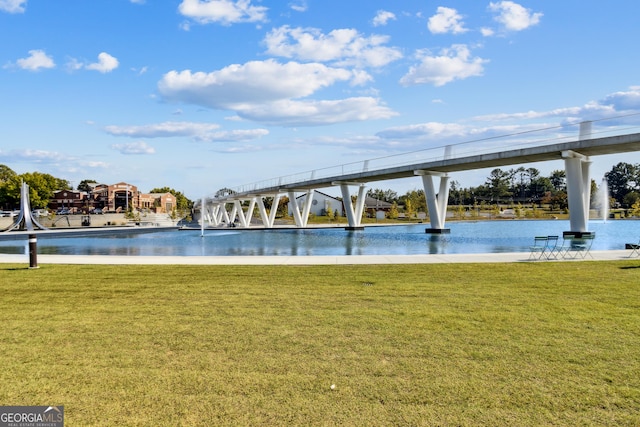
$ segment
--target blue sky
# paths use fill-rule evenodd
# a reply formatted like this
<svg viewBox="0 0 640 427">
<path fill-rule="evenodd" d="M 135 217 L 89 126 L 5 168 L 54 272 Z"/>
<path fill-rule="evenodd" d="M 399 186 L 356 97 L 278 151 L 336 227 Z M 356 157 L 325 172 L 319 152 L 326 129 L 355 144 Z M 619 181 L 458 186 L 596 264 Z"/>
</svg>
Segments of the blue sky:
<svg viewBox="0 0 640 427">
<path fill-rule="evenodd" d="M 284 175 L 470 141 L 479 146 L 482 138 L 596 119 L 595 127 L 638 126 L 640 109 L 639 2 L 587 2 L 575 0 L 481 1 L 433 1 L 237 0 L 0 0 L 0 162 L 19 173 L 41 171 L 77 184 L 85 178 L 107 183 L 126 181 L 145 191 L 168 185 L 194 199 L 224 187 L 233 187 Z M 640 163 L 640 153 L 593 158 L 592 177 L 598 181 L 618 161 Z M 392 188 L 400 193 L 422 187 L 419 177 L 370 185 L 374 188 Z M 479 171 L 451 175 L 464 187 L 481 185 L 489 172 Z M 563 167 L 560 161 L 533 165 L 546 174 Z"/>
</svg>

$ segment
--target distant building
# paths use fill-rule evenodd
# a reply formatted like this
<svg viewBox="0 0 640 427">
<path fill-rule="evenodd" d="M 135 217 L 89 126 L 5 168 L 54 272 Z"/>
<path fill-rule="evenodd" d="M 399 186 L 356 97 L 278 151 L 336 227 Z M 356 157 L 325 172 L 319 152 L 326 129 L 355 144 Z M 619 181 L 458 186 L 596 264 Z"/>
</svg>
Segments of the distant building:
<svg viewBox="0 0 640 427">
<path fill-rule="evenodd" d="M 384 219 L 384 215 L 377 214 L 379 212 L 384 213 L 388 213 L 391 209 L 393 205 L 385 201 L 366 196 L 364 208 L 366 212 L 367 217 L 374 218 L 382 216 Z"/>
<path fill-rule="evenodd" d="M 134 209 L 138 209 L 139 205 L 139 193 L 137 187 L 133 185 L 123 182 L 110 185 L 102 184 L 96 184 L 91 194 L 94 204 L 94 208 L 110 212 L 119 212 L 126 211 L 130 208 Z"/>
<path fill-rule="evenodd" d="M 71 213 L 82 211 L 84 207 L 90 205 L 89 196 L 86 192 L 74 190 L 59 190 L 54 192 L 53 198 L 49 204 L 49 208 L 55 211 L 65 210 Z"/>
<path fill-rule="evenodd" d="M 172 193 L 150 193 L 148 194 L 140 194 L 139 199 L 139 210 L 147 210 L 159 213 L 171 213 L 177 206 L 177 199 Z"/>
<path fill-rule="evenodd" d="M 137 210 L 144 210 L 157 213 L 171 213 L 177 206 L 177 201 L 174 195 L 170 193 L 151 193 L 147 194 L 139 192 L 137 186 L 123 182 L 110 185 L 104 184 L 90 184 L 92 190 L 88 192 L 73 190 L 61 190 L 54 192 L 54 196 L 48 207 L 54 211 L 67 210 L 71 213 L 90 212 L 99 209 L 105 212 L 125 212 L 130 209 Z"/>
<path fill-rule="evenodd" d="M 334 214 L 337 210 L 338 215 L 343 217 L 345 214 L 344 207 L 341 199 L 336 198 L 319 191 L 314 191 L 313 195 L 313 199 L 311 203 L 310 213 L 311 213 L 317 216 L 325 216 L 330 209 Z M 308 194 L 304 194 L 296 198 L 298 206 L 301 210 L 305 202 Z M 292 203 L 289 203 L 289 207 L 288 209 L 289 215 L 293 215 Z"/>
</svg>

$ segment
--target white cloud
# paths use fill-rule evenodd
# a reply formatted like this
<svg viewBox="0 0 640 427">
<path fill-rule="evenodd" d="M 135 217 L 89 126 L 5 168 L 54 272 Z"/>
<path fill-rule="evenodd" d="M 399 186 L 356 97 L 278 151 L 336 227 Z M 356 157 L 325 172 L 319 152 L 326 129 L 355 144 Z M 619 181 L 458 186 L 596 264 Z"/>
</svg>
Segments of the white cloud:
<svg viewBox="0 0 640 427">
<path fill-rule="evenodd" d="M 115 136 L 123 136 L 139 138 L 155 138 L 178 137 L 189 136 L 194 137 L 199 136 L 203 136 L 218 129 L 220 125 L 205 123 L 181 122 L 162 122 L 164 123 L 136 126 L 119 126 L 113 125 L 107 126 L 103 129 L 108 133 Z"/>
<path fill-rule="evenodd" d="M 25 7 L 28 0 L 0 0 L 0 11 L 11 13 L 22 13 L 25 11 Z"/>
<path fill-rule="evenodd" d="M 484 27 L 480 29 L 481 34 L 485 37 L 489 37 L 494 35 L 495 31 L 493 29 L 486 27 Z"/>
<path fill-rule="evenodd" d="M 319 29 L 283 26 L 274 29 L 265 36 L 264 42 L 267 47 L 267 54 L 306 61 L 332 62 L 342 66 L 350 65 L 374 67 L 381 67 L 402 57 L 402 53 L 398 49 L 382 46 L 389 41 L 389 36 L 374 35 L 366 38 L 353 29 L 336 29 L 327 34 L 322 33 Z"/>
<path fill-rule="evenodd" d="M 103 52 L 98 55 L 98 62 L 96 63 L 86 64 L 85 69 L 98 71 L 101 73 L 107 73 L 112 71 L 119 66 L 119 62 L 116 58 L 105 52 Z"/>
<path fill-rule="evenodd" d="M 374 27 L 381 26 L 385 26 L 391 20 L 396 20 L 396 17 L 394 13 L 387 11 L 383 10 L 379 10 L 374 18 L 372 22 Z"/>
<path fill-rule="evenodd" d="M 452 123 L 429 122 L 425 123 L 396 127 L 390 128 L 377 133 L 376 136 L 385 139 L 428 138 L 448 138 L 448 137 L 465 135 L 469 130 L 463 125 Z"/>
<path fill-rule="evenodd" d="M 520 31 L 538 24 L 543 14 L 538 12 L 534 13 L 530 10 L 514 2 L 505 0 L 495 3 L 489 3 L 489 10 L 498 14 L 494 19 L 505 27 L 506 30 L 511 31 Z"/>
<path fill-rule="evenodd" d="M 19 68 L 31 71 L 37 71 L 41 69 L 47 69 L 54 68 L 55 64 L 52 57 L 48 55 L 42 50 L 29 50 L 30 57 L 19 59 L 15 62 Z"/>
<path fill-rule="evenodd" d="M 616 92 L 605 97 L 599 104 L 611 106 L 618 111 L 630 111 L 628 110 L 640 111 L 640 86 L 633 86 L 627 91 Z"/>
<path fill-rule="evenodd" d="M 532 111 L 512 113 L 505 113 L 477 116 L 472 120 L 481 121 L 500 121 L 517 120 L 521 121 L 551 118 L 557 118 L 565 122 L 577 122 L 585 120 L 594 120 L 618 117 L 623 116 L 627 114 L 640 112 L 640 87 L 633 86 L 626 91 L 621 91 L 610 94 L 606 96 L 601 100 L 595 101 L 591 101 L 582 106 L 561 108 L 545 111 Z"/>
<path fill-rule="evenodd" d="M 182 15 L 195 21 L 200 24 L 219 23 L 226 25 L 245 22 L 266 22 L 267 18 L 266 16 L 267 8 L 262 6 L 256 6 L 252 5 L 250 0 L 183 0 L 179 6 L 178 10 Z"/>
<path fill-rule="evenodd" d="M 234 130 L 228 131 L 218 131 L 219 125 L 215 124 L 186 122 L 166 122 L 162 123 L 136 126 L 121 126 L 111 125 L 104 128 L 107 133 L 116 136 L 123 136 L 135 138 L 157 138 L 180 137 L 191 137 L 195 140 L 204 142 L 235 141 L 247 141 L 256 139 L 269 134 L 269 130 L 263 129 Z M 116 144 L 111 146 L 119 150 L 123 149 L 127 149 L 131 147 L 136 148 L 131 144 Z"/>
<path fill-rule="evenodd" d="M 251 129 L 247 130 L 238 130 L 214 132 L 199 136 L 194 139 L 204 142 L 234 142 L 251 141 L 260 138 L 269 134 L 269 131 L 265 129 Z"/>
<path fill-rule="evenodd" d="M 67 157 L 61 153 L 42 150 L 26 149 L 21 149 L 17 150 L 12 150 L 8 152 L 0 151 L 0 158 L 4 161 L 28 162 L 43 163 L 56 163 L 64 160 Z"/>
<path fill-rule="evenodd" d="M 470 51 L 466 45 L 453 45 L 451 48 L 443 49 L 439 56 L 432 56 L 419 52 L 420 62 L 418 65 L 411 67 L 407 74 L 401 78 L 400 83 L 405 86 L 420 84 L 432 84 L 435 86 L 442 86 L 452 81 L 482 75 L 484 70 L 483 64 L 489 61 L 478 57 L 472 58 Z"/>
<path fill-rule="evenodd" d="M 461 15 L 459 15 L 456 9 L 445 7 L 437 7 L 437 13 L 429 18 L 428 23 L 428 27 L 432 34 L 438 34 L 451 33 L 456 34 L 463 33 L 468 31 L 464 26 Z"/>
<path fill-rule="evenodd" d="M 159 92 L 168 101 L 189 103 L 217 109 L 233 110 L 242 118 L 277 124 L 295 125 L 334 123 L 353 120 L 364 120 L 389 117 L 395 114 L 386 107 L 380 105 L 377 99 L 364 97 L 333 101 L 299 100 L 314 94 L 319 90 L 340 82 L 359 83 L 367 80 L 368 74 L 339 68 L 332 68 L 316 63 L 303 64 L 295 62 L 281 64 L 273 60 L 254 61 L 241 65 L 232 65 L 211 73 L 184 71 L 172 71 L 164 75 L 158 84 Z"/>
<path fill-rule="evenodd" d="M 111 148 L 125 155 L 147 155 L 155 153 L 155 149 L 142 140 L 138 142 L 133 142 L 121 144 L 115 144 L 111 145 Z"/>
<path fill-rule="evenodd" d="M 306 0 L 298 0 L 300 1 L 290 3 L 289 5 L 292 10 L 299 12 L 304 12 L 308 9 L 308 5 Z"/>
<path fill-rule="evenodd" d="M 65 68 L 70 72 L 76 71 L 81 69 L 85 66 L 81 62 L 74 58 L 69 58 L 65 65 Z"/>
<path fill-rule="evenodd" d="M 341 100 L 306 101 L 284 100 L 259 105 L 247 106 L 237 111 L 240 116 L 248 119 L 274 125 L 301 126 L 325 125 L 355 121 L 363 121 L 390 118 L 398 114 L 381 104 L 379 100 L 371 97 L 355 97 Z"/>
<path fill-rule="evenodd" d="M 273 60 L 252 61 L 242 65 L 235 64 L 210 73 L 185 71 L 172 71 L 164 75 L 158 85 L 160 93 L 168 100 L 195 104 L 218 109 L 235 109 L 247 104 L 265 103 L 288 98 L 298 98 L 308 96 L 320 89 L 341 81 L 348 81 L 355 76 L 352 72 L 345 69 L 328 67 L 317 63 L 304 64 L 293 62 L 281 64 Z"/>
</svg>

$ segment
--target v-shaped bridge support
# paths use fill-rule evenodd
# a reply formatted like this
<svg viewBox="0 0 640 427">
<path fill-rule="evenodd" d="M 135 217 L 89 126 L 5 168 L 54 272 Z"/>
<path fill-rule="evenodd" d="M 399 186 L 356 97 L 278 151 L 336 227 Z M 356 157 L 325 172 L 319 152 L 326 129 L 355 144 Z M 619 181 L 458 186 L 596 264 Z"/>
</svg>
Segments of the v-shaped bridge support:
<svg viewBox="0 0 640 427">
<path fill-rule="evenodd" d="M 347 217 L 349 226 L 347 229 L 357 229 L 362 228 L 361 223 L 366 197 L 366 186 L 361 183 L 356 183 L 352 185 L 359 185 L 357 196 L 352 204 L 349 188 L 349 183 L 339 182 L 337 183 L 333 183 L 333 185 L 339 185 L 340 187 L 343 199 L 343 203 Z"/>
<path fill-rule="evenodd" d="M 310 189 L 307 193 L 301 210 L 296 199 L 294 191 L 288 191 L 290 205 L 294 218 L 297 227 L 303 228 L 307 226 L 309 214 L 311 206 L 313 200 L 314 190 Z"/>
<path fill-rule="evenodd" d="M 256 205 L 263 224 L 266 228 L 273 228 L 278 206 L 282 194 L 275 194 L 271 209 L 268 213 L 264 203 L 264 196 L 256 196 L 251 198 L 247 207 L 243 206 L 243 200 L 234 200 L 230 202 L 214 202 L 207 207 L 206 204 L 201 208 L 202 221 L 206 221 L 211 225 L 217 227 L 224 223 L 229 224 L 235 223 L 236 219 L 241 227 L 245 228 L 250 227 Z M 227 204 L 231 204 L 231 211 L 227 210 Z"/>
<path fill-rule="evenodd" d="M 441 233 L 449 231 L 444 228 L 446 218 L 446 214 L 448 202 L 449 187 L 448 185 L 449 179 L 448 175 L 443 173 L 417 170 L 413 173 L 422 177 L 431 228 L 426 230 L 427 233 Z M 433 181 L 434 176 L 440 176 L 439 191 L 436 193 Z"/>
</svg>

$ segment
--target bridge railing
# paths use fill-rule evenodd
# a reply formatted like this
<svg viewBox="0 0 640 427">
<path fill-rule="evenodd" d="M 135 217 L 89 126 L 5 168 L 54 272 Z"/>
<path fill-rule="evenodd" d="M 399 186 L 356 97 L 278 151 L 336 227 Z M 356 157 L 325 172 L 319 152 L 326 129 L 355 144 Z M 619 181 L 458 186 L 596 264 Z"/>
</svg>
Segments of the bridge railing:
<svg viewBox="0 0 640 427">
<path fill-rule="evenodd" d="M 581 123 L 572 123 L 542 129 L 536 128 L 522 130 L 516 133 L 501 135 L 486 135 L 482 138 L 386 156 L 305 171 L 264 180 L 231 188 L 233 192 L 238 194 L 258 192 L 263 189 L 272 189 L 282 186 L 372 171 L 457 158 L 461 158 L 493 153 L 501 151 L 523 149 L 535 146 L 543 146 L 570 142 L 578 140 L 578 129 Z M 633 113 L 634 120 L 624 120 L 625 116 L 591 122 L 589 124 L 597 124 L 597 128 L 590 125 L 590 138 L 598 138 L 635 133 L 639 132 L 638 115 Z"/>
</svg>

